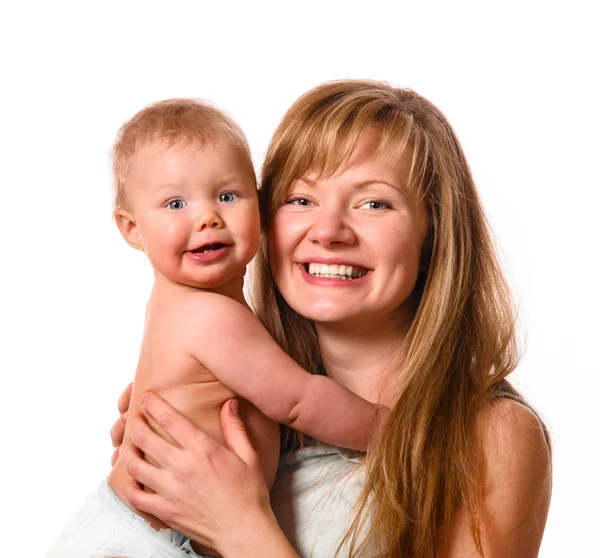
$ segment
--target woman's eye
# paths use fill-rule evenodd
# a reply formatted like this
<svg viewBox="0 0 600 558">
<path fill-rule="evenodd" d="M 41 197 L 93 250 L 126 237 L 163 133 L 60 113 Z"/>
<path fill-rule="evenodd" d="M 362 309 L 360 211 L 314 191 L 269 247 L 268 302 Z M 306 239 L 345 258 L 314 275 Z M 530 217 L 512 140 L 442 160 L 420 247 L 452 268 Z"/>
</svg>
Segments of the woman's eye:
<svg viewBox="0 0 600 558">
<path fill-rule="evenodd" d="M 239 198 L 239 195 L 235 193 L 231 192 L 226 192 L 220 195 L 219 201 L 227 203 L 229 203 L 233 201 L 238 198 Z"/>
<path fill-rule="evenodd" d="M 183 208 L 187 205 L 184 201 L 180 199 L 176 199 L 169 202 L 167 205 L 168 208 L 174 210 L 178 210 Z"/>
<path fill-rule="evenodd" d="M 292 205 L 302 207 L 306 207 L 311 206 L 312 202 L 306 198 L 291 198 L 285 202 L 285 204 L 290 205 Z"/>
<path fill-rule="evenodd" d="M 391 204 L 383 200 L 371 200 L 362 204 L 360 207 L 371 210 L 378 210 L 387 209 L 391 208 Z"/>
</svg>

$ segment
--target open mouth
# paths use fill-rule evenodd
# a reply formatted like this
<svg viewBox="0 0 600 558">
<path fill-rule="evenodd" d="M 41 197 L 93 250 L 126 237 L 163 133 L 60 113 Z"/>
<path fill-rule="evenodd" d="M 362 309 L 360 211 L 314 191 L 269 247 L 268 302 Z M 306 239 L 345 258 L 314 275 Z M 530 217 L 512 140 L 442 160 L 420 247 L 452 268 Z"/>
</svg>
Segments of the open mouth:
<svg viewBox="0 0 600 558">
<path fill-rule="evenodd" d="M 304 263 L 303 265 L 305 269 L 311 276 L 332 278 L 350 281 L 363 277 L 369 272 L 369 270 L 355 265 L 344 265 L 334 264 L 330 265 L 318 263 Z"/>
<path fill-rule="evenodd" d="M 213 252 L 221 249 L 227 246 L 227 245 L 220 243 L 216 243 L 212 244 L 208 244 L 200 247 L 196 249 L 189 251 L 195 254 L 205 254 Z"/>
</svg>

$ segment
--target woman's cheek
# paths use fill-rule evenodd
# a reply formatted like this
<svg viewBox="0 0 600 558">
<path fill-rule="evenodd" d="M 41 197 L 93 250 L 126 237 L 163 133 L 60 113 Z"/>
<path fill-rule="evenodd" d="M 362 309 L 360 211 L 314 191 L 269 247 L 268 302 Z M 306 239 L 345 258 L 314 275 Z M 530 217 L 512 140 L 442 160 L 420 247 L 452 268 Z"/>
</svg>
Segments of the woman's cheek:
<svg viewBox="0 0 600 558">
<path fill-rule="evenodd" d="M 289 221 L 286 223 L 285 215 L 280 212 L 275 216 L 268 239 L 268 244 L 270 259 L 270 263 L 274 276 L 280 271 L 283 260 L 290 254 L 290 247 L 292 243 L 293 232 Z"/>
</svg>

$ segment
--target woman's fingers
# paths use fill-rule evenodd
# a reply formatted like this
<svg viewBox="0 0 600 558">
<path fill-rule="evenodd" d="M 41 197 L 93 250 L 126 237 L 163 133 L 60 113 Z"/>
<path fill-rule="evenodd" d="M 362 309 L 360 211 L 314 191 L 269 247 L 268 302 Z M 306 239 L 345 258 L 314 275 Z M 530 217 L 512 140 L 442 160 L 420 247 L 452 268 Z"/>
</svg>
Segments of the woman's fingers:
<svg viewBox="0 0 600 558">
<path fill-rule="evenodd" d="M 206 444 L 208 440 L 215 444 L 213 439 L 199 430 L 185 417 L 178 412 L 163 399 L 152 392 L 148 392 L 143 396 L 141 401 L 144 413 L 154 419 L 172 438 L 181 448 L 194 448 L 196 444 L 201 442 Z"/>
<path fill-rule="evenodd" d="M 148 493 L 135 484 L 128 485 L 125 494 L 129 502 L 138 509 L 154 516 L 188 536 L 216 548 L 215 540 L 227 541 L 240 525 L 240 516 L 272 520 L 269 504 L 269 493 L 256 455 L 251 445 L 239 415 L 232 406 L 232 402 L 225 404 L 221 412 L 221 420 L 228 449 L 200 430 L 157 395 L 149 393 L 144 396 L 142 405 L 147 416 L 152 418 L 166 433 L 168 441 L 157 435 L 137 413 L 129 415 L 128 432 L 135 447 L 122 450 L 120 458 L 129 474 L 137 481 L 157 493 Z M 137 449 L 144 452 L 145 460 Z M 232 501 L 240 504 L 232 507 Z"/>
<path fill-rule="evenodd" d="M 124 414 L 128 410 L 130 403 L 132 392 L 133 387 L 133 383 L 130 383 L 125 389 L 121 395 L 118 401 L 118 409 L 120 414 Z"/>
<path fill-rule="evenodd" d="M 111 458 L 111 466 L 115 467 L 114 466 L 119 456 L 120 450 L 120 446 L 114 450 L 114 451 Z"/>
<path fill-rule="evenodd" d="M 115 448 L 121 445 L 123 441 L 126 423 L 127 417 L 127 413 L 123 413 L 117 420 L 112 427 L 110 433 L 112 443 Z"/>
<path fill-rule="evenodd" d="M 258 465 L 258 457 L 250 442 L 245 426 L 241 419 L 238 409 L 238 401 L 235 399 L 231 399 L 222 406 L 220 416 L 220 420 L 225 442 L 228 448 L 234 452 L 239 457 L 248 465 L 254 466 Z"/>
<path fill-rule="evenodd" d="M 137 482 L 133 481 L 124 485 L 124 492 L 127 499 L 135 508 L 152 515 L 157 516 L 162 515 L 165 519 L 171 516 L 173 513 L 170 503 L 157 493 L 146 492 Z"/>
<path fill-rule="evenodd" d="M 127 472 L 140 484 L 149 488 L 156 492 L 161 488 L 161 476 L 157 467 L 148 462 L 143 459 L 136 447 L 130 446 L 124 450 L 121 460 Z"/>
<path fill-rule="evenodd" d="M 134 415 L 129 419 L 129 435 L 134 445 L 142 451 L 145 455 L 153 460 L 160 465 L 177 463 L 177 454 L 181 451 L 177 447 L 168 442 L 153 431 L 142 417 Z"/>
<path fill-rule="evenodd" d="M 133 383 L 130 383 L 125 389 L 121 395 L 118 402 L 118 409 L 121 414 L 112 427 L 110 433 L 112 443 L 117 449 L 113 454 L 111 460 L 111 464 L 114 465 L 118 457 L 118 448 L 123 442 L 127 416 L 127 412 L 129 407 L 132 393 Z"/>
</svg>

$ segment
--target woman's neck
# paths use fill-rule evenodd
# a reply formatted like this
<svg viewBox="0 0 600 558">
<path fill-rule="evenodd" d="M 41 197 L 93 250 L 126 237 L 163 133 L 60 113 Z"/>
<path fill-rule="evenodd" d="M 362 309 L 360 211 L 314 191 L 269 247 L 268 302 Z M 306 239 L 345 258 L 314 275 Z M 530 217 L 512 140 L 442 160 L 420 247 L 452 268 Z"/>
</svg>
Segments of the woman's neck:
<svg viewBox="0 0 600 558">
<path fill-rule="evenodd" d="M 316 328 L 322 357 L 327 376 L 369 401 L 385 405 L 391 407 L 396 399 L 395 394 L 397 379 L 403 364 L 405 328 L 398 324 L 380 325 L 366 324 L 362 327 L 317 323 Z"/>
</svg>

